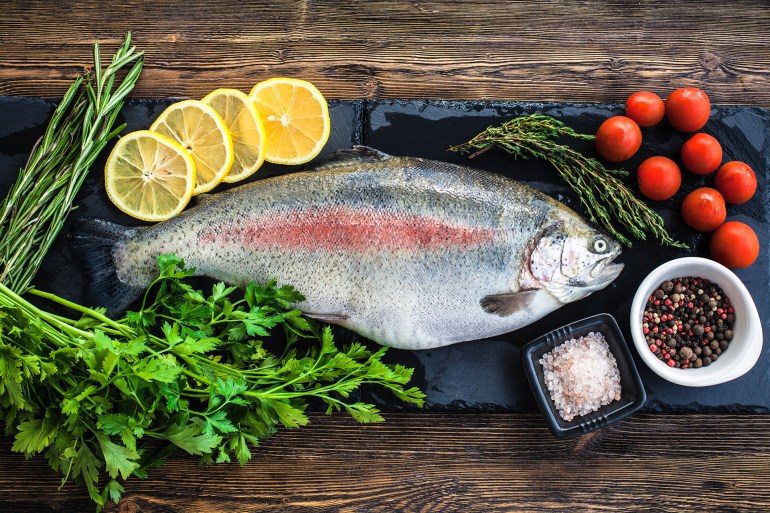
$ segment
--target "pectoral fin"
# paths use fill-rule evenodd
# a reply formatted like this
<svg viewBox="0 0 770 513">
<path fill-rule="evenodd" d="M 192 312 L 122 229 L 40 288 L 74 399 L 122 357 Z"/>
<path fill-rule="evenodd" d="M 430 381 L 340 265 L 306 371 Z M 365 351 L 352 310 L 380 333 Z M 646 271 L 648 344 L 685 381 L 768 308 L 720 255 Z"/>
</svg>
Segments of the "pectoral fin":
<svg viewBox="0 0 770 513">
<path fill-rule="evenodd" d="M 334 324 L 339 324 L 349 319 L 349 316 L 344 314 L 326 313 L 319 313 L 303 312 L 305 316 L 323 322 Z"/>
<path fill-rule="evenodd" d="M 536 289 L 520 290 L 514 293 L 491 295 L 485 297 L 479 302 L 486 313 L 494 314 L 503 317 L 509 316 L 516 312 L 526 309 L 533 300 L 535 295 L 539 291 Z"/>
</svg>

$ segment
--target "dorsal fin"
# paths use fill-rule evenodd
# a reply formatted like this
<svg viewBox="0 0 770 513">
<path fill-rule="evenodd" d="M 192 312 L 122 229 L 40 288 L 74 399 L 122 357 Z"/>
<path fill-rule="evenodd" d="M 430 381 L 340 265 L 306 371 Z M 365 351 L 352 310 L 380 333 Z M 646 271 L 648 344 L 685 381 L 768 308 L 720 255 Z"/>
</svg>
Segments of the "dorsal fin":
<svg viewBox="0 0 770 513">
<path fill-rule="evenodd" d="M 392 158 L 392 156 L 373 148 L 361 145 L 357 145 L 348 150 L 339 150 L 320 160 L 307 170 L 312 171 L 318 171 L 334 169 L 339 167 L 370 162 L 378 162 Z"/>
</svg>

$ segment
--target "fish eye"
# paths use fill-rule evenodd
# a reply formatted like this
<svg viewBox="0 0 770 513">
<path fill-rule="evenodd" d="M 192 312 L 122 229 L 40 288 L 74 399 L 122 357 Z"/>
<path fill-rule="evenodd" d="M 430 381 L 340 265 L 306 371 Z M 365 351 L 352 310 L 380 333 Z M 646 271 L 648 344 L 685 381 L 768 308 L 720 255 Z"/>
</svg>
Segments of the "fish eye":
<svg viewBox="0 0 770 513">
<path fill-rule="evenodd" d="M 607 250 L 608 246 L 606 240 L 602 238 L 598 238 L 594 240 L 592 244 L 593 252 L 598 253 L 603 253 Z"/>
</svg>

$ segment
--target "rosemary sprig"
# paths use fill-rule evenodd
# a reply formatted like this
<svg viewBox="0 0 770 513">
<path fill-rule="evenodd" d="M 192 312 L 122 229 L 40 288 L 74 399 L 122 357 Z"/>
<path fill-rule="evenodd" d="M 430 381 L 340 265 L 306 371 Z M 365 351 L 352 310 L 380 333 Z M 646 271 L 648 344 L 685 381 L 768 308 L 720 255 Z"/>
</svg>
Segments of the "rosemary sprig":
<svg viewBox="0 0 770 513">
<path fill-rule="evenodd" d="M 142 54 L 131 45 L 130 31 L 107 68 L 102 69 L 98 42 L 93 45 L 94 68 L 93 75 L 86 74 L 71 85 L 55 110 L 43 136 L 37 141 L 26 164 L 0 206 L 0 282 L 16 292 L 22 292 L 28 287 L 73 207 L 73 202 L 92 164 L 103 149 L 125 126 L 113 127 L 125 98 L 134 87 L 142 68 Z M 123 79 L 115 86 L 118 72 L 129 64 L 133 64 Z"/>
<path fill-rule="evenodd" d="M 565 181 L 576 193 L 590 220 L 606 229 L 622 243 L 631 247 L 633 242 L 620 230 L 626 231 L 639 240 L 646 240 L 648 233 L 658 239 L 661 244 L 685 249 L 686 245 L 672 238 L 665 228 L 663 219 L 621 182 L 619 178 L 629 175 L 625 170 L 608 170 L 598 160 L 587 157 L 567 146 L 556 142 L 556 138 L 565 136 L 585 140 L 593 140 L 595 136 L 578 133 L 552 117 L 538 114 L 533 114 L 512 119 L 496 127 L 490 127 L 466 143 L 451 147 L 449 151 L 455 151 L 473 158 L 493 148 L 500 148 L 518 158 L 536 158 L 548 161 Z"/>
</svg>

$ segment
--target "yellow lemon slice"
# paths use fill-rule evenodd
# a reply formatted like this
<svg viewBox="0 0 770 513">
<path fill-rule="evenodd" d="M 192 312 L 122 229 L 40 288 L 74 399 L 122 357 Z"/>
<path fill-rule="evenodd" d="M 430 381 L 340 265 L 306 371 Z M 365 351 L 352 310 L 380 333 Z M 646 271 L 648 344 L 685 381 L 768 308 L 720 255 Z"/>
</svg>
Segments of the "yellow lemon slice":
<svg viewBox="0 0 770 513">
<path fill-rule="evenodd" d="M 153 123 L 149 130 L 165 136 L 179 144 L 190 153 L 196 165 L 196 183 L 193 193 L 195 195 L 211 190 L 223 181 L 233 163 L 233 149 L 232 138 L 220 116 L 211 107 L 200 101 L 194 100 L 186 100 L 170 105 Z"/>
<path fill-rule="evenodd" d="M 201 101 L 211 107 L 222 119 L 232 138 L 234 160 L 229 173 L 224 177 L 224 181 L 230 183 L 242 180 L 250 176 L 260 168 L 264 161 L 264 145 L 265 137 L 264 126 L 254 104 L 247 95 L 238 90 L 222 88 L 216 90 L 204 97 Z"/>
<path fill-rule="evenodd" d="M 265 127 L 266 138 L 265 151 L 265 161 L 280 164 L 299 164 L 307 162 L 316 156 L 322 149 L 330 134 L 330 122 L 327 102 L 317 88 L 308 82 L 289 78 L 273 78 L 255 85 L 249 96 L 254 102 Z"/>
<path fill-rule="evenodd" d="M 142 220 L 156 222 L 168 219 L 182 211 L 189 202 L 192 196 L 196 177 L 196 167 L 192 157 L 180 145 L 166 137 L 147 130 L 141 130 L 129 134 L 119 139 L 107 160 L 105 167 L 105 184 L 108 197 L 122 212 Z"/>
</svg>

